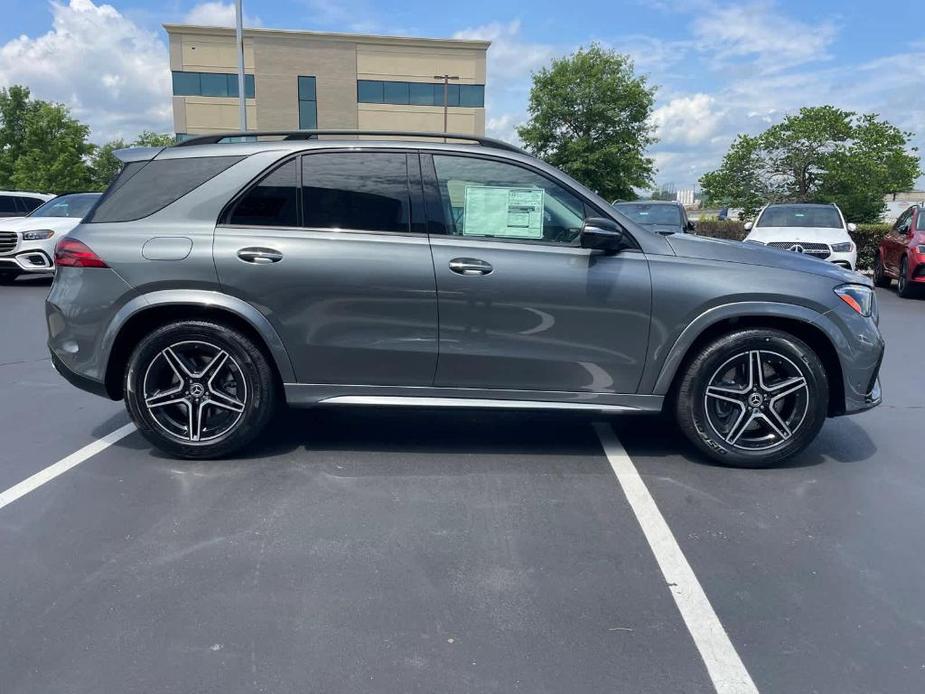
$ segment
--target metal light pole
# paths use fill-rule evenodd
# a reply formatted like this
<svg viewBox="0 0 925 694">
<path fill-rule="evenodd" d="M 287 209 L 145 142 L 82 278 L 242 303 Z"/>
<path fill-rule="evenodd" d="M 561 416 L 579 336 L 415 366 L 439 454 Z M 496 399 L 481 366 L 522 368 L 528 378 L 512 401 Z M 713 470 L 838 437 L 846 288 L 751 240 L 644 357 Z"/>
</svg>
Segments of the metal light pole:
<svg viewBox="0 0 925 694">
<path fill-rule="evenodd" d="M 449 80 L 459 80 L 460 76 L 454 76 L 447 74 L 442 75 L 435 75 L 433 79 L 442 79 L 444 88 L 443 93 L 444 121 L 444 133 L 448 133 L 448 86 Z"/>
<path fill-rule="evenodd" d="M 242 0 L 235 0 L 236 26 L 236 45 L 238 56 L 238 82 L 239 100 L 240 128 L 242 132 L 247 130 L 246 96 L 245 93 L 245 75 L 243 35 L 243 23 Z"/>
</svg>

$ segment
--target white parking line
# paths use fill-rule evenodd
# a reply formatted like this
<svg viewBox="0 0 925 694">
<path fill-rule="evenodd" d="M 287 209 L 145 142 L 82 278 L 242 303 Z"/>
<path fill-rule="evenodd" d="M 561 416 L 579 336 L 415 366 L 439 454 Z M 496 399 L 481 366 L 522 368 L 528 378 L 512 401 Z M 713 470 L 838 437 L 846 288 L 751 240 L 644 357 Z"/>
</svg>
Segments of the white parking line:
<svg viewBox="0 0 925 694">
<path fill-rule="evenodd" d="M 709 675 L 718 694 L 758 694 L 756 687 L 665 520 L 631 460 L 611 427 L 602 423 L 595 423 L 595 428 L 605 453 L 649 544 L 686 625 L 705 664 Z"/>
<path fill-rule="evenodd" d="M 134 424 L 129 423 L 58 461 L 10 488 L 0 493 L 0 509 L 13 502 L 97 454 L 136 430 Z"/>
</svg>

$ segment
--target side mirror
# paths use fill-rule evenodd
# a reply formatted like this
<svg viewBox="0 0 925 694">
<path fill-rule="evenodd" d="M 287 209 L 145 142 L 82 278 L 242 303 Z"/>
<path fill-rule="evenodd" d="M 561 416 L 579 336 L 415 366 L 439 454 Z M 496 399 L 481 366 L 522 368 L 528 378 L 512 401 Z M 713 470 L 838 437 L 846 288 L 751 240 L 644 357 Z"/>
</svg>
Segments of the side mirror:
<svg viewBox="0 0 925 694">
<path fill-rule="evenodd" d="M 689 220 L 686 225 L 686 231 L 690 232 L 694 232 L 696 229 L 696 223 L 693 221 Z"/>
<path fill-rule="evenodd" d="M 584 221 L 580 234 L 580 247 L 611 253 L 616 253 L 626 246 L 626 237 L 621 227 L 614 221 L 603 218 L 589 218 Z"/>
<path fill-rule="evenodd" d="M 851 232 L 855 232 L 857 229 L 857 225 L 854 223 L 848 223 L 847 226 L 847 231 Z"/>
<path fill-rule="evenodd" d="M 753 222 L 749 221 L 744 223 L 744 230 L 746 231 L 750 231 L 753 227 Z"/>
</svg>

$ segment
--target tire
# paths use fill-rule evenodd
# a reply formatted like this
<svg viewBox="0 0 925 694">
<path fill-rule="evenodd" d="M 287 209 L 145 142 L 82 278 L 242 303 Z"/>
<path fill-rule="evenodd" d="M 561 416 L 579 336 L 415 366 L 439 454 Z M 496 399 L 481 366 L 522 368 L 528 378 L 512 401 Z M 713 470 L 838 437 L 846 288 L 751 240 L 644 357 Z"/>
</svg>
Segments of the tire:
<svg viewBox="0 0 925 694">
<path fill-rule="evenodd" d="M 0 285 L 12 284 L 19 275 L 20 273 L 16 271 L 2 270 L 4 271 L 0 271 Z"/>
<path fill-rule="evenodd" d="M 908 260 L 904 257 L 901 262 L 899 271 L 899 275 L 897 285 L 897 294 L 903 298 L 914 298 L 918 296 L 918 286 L 914 283 L 909 281 L 908 274 Z"/>
<path fill-rule="evenodd" d="M 873 281 L 876 287 L 887 288 L 891 286 L 892 282 L 891 278 L 886 275 L 882 260 L 881 254 L 878 252 L 875 259 L 873 274 Z"/>
<path fill-rule="evenodd" d="M 140 341 L 131 355 L 125 375 L 124 389 L 127 411 L 143 436 L 158 448 L 175 457 L 191 459 L 217 458 L 227 456 L 252 442 L 264 429 L 272 417 L 278 397 L 275 374 L 263 353 L 249 338 L 234 329 L 219 323 L 203 321 L 183 321 L 158 328 Z"/>
<path fill-rule="evenodd" d="M 682 431 L 699 450 L 723 465 L 748 468 L 763 468 L 782 461 L 802 451 L 818 434 L 827 416 L 829 389 L 826 372 L 820 359 L 806 343 L 783 331 L 768 329 L 744 329 L 722 336 L 706 346 L 696 354 L 683 373 L 675 401 L 676 419 Z M 755 355 L 761 365 L 761 377 L 759 381 Z"/>
</svg>

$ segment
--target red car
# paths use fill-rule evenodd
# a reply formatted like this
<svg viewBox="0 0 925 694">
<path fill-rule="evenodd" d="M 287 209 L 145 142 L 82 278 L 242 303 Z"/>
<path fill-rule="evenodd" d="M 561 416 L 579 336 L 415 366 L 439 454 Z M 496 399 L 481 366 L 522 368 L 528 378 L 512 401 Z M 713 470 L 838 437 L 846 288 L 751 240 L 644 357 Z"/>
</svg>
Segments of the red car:
<svg viewBox="0 0 925 694">
<path fill-rule="evenodd" d="M 874 268 L 874 283 L 880 287 L 888 287 L 894 278 L 898 280 L 898 295 L 905 298 L 916 296 L 925 284 L 925 206 L 919 204 L 908 209 L 898 218 L 890 232 L 880 242 Z"/>
</svg>

